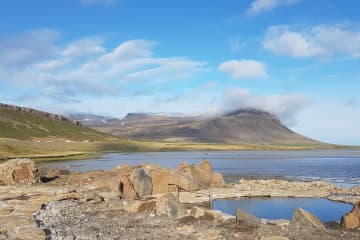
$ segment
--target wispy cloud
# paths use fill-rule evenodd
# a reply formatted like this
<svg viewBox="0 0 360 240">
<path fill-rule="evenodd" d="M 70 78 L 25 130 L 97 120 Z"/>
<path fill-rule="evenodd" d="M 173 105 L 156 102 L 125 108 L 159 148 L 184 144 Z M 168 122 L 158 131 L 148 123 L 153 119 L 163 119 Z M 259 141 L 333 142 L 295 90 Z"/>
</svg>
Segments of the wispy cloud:
<svg viewBox="0 0 360 240">
<path fill-rule="evenodd" d="M 100 37 L 88 37 L 77 39 L 62 46 L 57 43 L 59 33 L 51 30 L 41 30 L 19 35 L 0 41 L 0 80 L 17 86 L 25 91 L 55 99 L 68 98 L 81 98 L 81 96 L 115 96 L 123 93 L 123 85 L 131 81 L 140 81 L 145 84 L 176 80 L 192 76 L 199 71 L 203 71 L 206 63 L 176 56 L 170 57 L 154 57 L 155 42 L 139 39 L 131 40 L 121 43 L 114 49 L 107 49 Z"/>
<path fill-rule="evenodd" d="M 251 5 L 246 11 L 246 14 L 250 15 L 254 15 L 264 12 L 272 10 L 278 7 L 292 5 L 296 4 L 302 1 L 303 0 L 254 0 Z"/>
<path fill-rule="evenodd" d="M 349 56 L 353 58 L 360 58 L 360 31 L 352 30 L 351 27 L 344 25 L 319 25 L 304 29 L 295 29 L 295 27 L 284 25 L 270 26 L 266 31 L 266 35 L 263 41 L 263 47 L 267 50 L 279 55 L 301 58 L 314 57 L 322 57 L 327 58 L 336 55 L 342 55 Z"/>
<path fill-rule="evenodd" d="M 246 79 L 263 78 L 267 77 L 267 73 L 265 64 L 261 62 L 252 60 L 232 60 L 221 63 L 217 69 L 221 72 L 227 73 L 231 75 L 233 79 L 241 80 Z"/>
<path fill-rule="evenodd" d="M 49 29 L 37 29 L 39 30 L 28 31 L 20 34 L 0 37 L 0 54 L 1 52 L 0 65 L 24 66 L 22 64 L 27 64 L 32 62 L 38 59 L 43 59 L 56 53 L 57 49 L 54 43 L 59 36 L 59 32 Z"/>
</svg>

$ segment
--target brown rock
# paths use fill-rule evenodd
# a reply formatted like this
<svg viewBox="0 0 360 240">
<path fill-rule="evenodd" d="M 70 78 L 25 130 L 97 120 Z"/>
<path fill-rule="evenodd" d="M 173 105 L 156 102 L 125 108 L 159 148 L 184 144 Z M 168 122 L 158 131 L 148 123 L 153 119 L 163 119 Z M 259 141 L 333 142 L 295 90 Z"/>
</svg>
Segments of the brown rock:
<svg viewBox="0 0 360 240">
<path fill-rule="evenodd" d="M 142 200 L 136 200 L 124 199 L 122 200 L 111 200 L 107 202 L 108 205 L 111 209 L 116 210 L 114 209 L 129 212 L 151 212 L 156 210 L 157 201 L 153 200 L 146 201 Z"/>
<path fill-rule="evenodd" d="M 119 189 L 121 198 L 129 199 L 133 199 L 138 197 L 136 192 L 131 181 L 129 176 L 122 176 L 120 180 Z"/>
<path fill-rule="evenodd" d="M 312 230 L 318 231 L 322 231 L 326 230 L 325 226 L 324 225 L 317 217 L 305 210 L 300 208 L 297 208 L 294 213 L 292 218 L 290 222 L 289 229 L 305 229 L 308 231 L 314 231 Z"/>
<path fill-rule="evenodd" d="M 207 159 L 203 159 L 200 164 L 200 168 L 205 172 L 206 172 L 207 175 L 211 175 L 212 173 L 212 168 L 211 164 Z"/>
<path fill-rule="evenodd" d="M 12 159 L 0 165 L 0 185 L 4 185 L 25 184 L 32 184 L 37 182 L 39 177 L 38 174 L 38 169 L 34 167 L 36 166 L 32 160 L 28 159 Z"/>
<path fill-rule="evenodd" d="M 209 173 L 207 170 L 202 170 L 204 169 L 200 166 L 194 165 L 190 165 L 191 174 L 193 178 L 193 179 L 202 184 L 199 184 L 199 188 L 203 188 L 208 187 L 211 185 L 212 179 L 212 174 L 211 170 Z"/>
<path fill-rule="evenodd" d="M 193 181 L 192 180 L 193 178 L 191 168 L 187 163 L 180 163 L 176 170 L 177 171 L 176 176 L 176 185 L 181 189 L 179 190 L 188 191 L 193 191 L 198 190 L 201 188 Z"/>
<path fill-rule="evenodd" d="M 212 174 L 212 178 L 211 185 L 213 187 L 223 187 L 225 185 L 225 181 L 224 180 L 223 175 L 217 172 L 213 172 Z"/>
<path fill-rule="evenodd" d="M 157 204 L 157 208 L 156 212 L 159 214 L 167 215 L 168 216 L 175 219 L 180 218 L 186 215 L 188 213 L 187 212 L 185 208 L 176 198 L 172 193 L 168 193 L 158 198 Z"/>
<path fill-rule="evenodd" d="M 223 214 L 222 212 L 215 210 L 207 209 L 200 207 L 195 206 L 195 207 L 192 208 L 189 214 L 189 216 L 191 216 L 197 219 L 203 220 L 207 220 L 224 222 L 229 219 L 229 215 Z"/>
<path fill-rule="evenodd" d="M 359 202 L 355 204 L 351 212 L 346 214 L 342 216 L 341 221 L 341 225 L 346 229 L 352 229 L 359 228 L 360 226 L 360 202 Z"/>
<path fill-rule="evenodd" d="M 243 211 L 239 209 L 236 212 L 236 221 L 238 222 L 245 223 L 249 225 L 260 225 L 261 223 L 261 221 L 257 218 L 254 216 Z"/>
<path fill-rule="evenodd" d="M 154 169 L 149 172 L 149 174 L 152 180 L 153 188 L 153 194 L 157 194 L 161 193 L 172 192 L 174 191 L 174 172 L 169 169 L 161 168 L 157 169 Z"/>
</svg>

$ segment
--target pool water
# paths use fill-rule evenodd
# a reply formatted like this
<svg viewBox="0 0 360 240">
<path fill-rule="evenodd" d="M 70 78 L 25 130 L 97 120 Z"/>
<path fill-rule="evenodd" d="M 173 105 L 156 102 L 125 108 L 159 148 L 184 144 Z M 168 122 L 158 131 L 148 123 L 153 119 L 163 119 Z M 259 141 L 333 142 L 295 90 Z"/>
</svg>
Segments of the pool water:
<svg viewBox="0 0 360 240">
<path fill-rule="evenodd" d="M 302 208 L 317 216 L 322 222 L 327 222 L 340 221 L 342 215 L 351 211 L 353 205 L 344 203 L 336 202 L 321 198 L 248 198 L 244 199 L 223 199 L 214 201 L 213 205 L 213 209 L 221 211 L 231 215 L 235 215 L 237 210 L 240 209 L 259 218 L 269 219 L 273 220 L 278 219 L 286 219 L 290 220 L 296 208 Z"/>
</svg>

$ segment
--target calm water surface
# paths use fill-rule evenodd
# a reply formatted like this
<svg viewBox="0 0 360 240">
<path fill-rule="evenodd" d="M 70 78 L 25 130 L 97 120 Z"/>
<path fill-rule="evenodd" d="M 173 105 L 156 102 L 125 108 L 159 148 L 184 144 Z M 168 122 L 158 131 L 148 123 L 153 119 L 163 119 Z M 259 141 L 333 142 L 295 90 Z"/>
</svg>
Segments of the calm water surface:
<svg viewBox="0 0 360 240">
<path fill-rule="evenodd" d="M 352 186 L 360 183 L 360 150 L 318 150 L 314 151 L 228 151 L 206 152 L 172 152 L 138 153 L 110 153 L 102 155 L 100 158 L 94 159 L 60 162 L 42 163 L 50 168 L 66 168 L 76 171 L 82 171 L 102 169 L 111 169 L 119 165 L 124 164 L 135 165 L 147 163 L 155 163 L 170 168 L 175 168 L 180 162 L 199 163 L 205 158 L 211 161 L 214 170 L 222 173 L 228 182 L 237 181 L 241 178 L 283 178 L 299 180 L 310 180 L 319 179 L 345 186 Z"/>
<path fill-rule="evenodd" d="M 213 204 L 213 209 L 220 210 L 231 215 L 235 215 L 237 209 L 240 209 L 259 218 L 272 219 L 272 220 L 279 219 L 291 219 L 292 215 L 296 208 L 300 207 L 316 215 L 323 222 L 339 221 L 342 215 L 352 210 L 352 205 L 343 203 L 333 202 L 326 199 L 316 198 L 271 198 L 267 199 L 251 198 L 252 199 L 230 200 L 216 200 Z"/>
</svg>

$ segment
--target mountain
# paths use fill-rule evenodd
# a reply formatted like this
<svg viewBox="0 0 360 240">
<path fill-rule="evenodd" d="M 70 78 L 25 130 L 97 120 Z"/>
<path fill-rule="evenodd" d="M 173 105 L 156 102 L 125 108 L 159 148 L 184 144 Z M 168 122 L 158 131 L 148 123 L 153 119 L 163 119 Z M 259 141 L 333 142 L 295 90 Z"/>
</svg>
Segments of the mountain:
<svg viewBox="0 0 360 240">
<path fill-rule="evenodd" d="M 25 140 L 29 139 L 52 138 L 62 138 L 72 140 L 101 140 L 112 137 L 106 134 L 82 125 L 80 122 L 71 120 L 63 116 L 27 108 L 0 103 L 0 138 L 9 138 Z"/>
<path fill-rule="evenodd" d="M 125 118 L 101 124 L 102 125 L 92 126 L 101 131 L 115 135 L 136 138 L 158 140 L 167 140 L 196 142 L 219 143 L 254 144 L 318 144 L 318 142 L 298 134 L 294 132 L 282 124 L 273 114 L 255 109 L 242 109 L 224 115 L 219 117 L 190 117 L 174 116 L 162 114 L 129 113 Z"/>
<path fill-rule="evenodd" d="M 80 122 L 81 123 L 85 125 L 94 126 L 100 126 L 109 122 L 118 120 L 118 119 L 110 117 L 99 115 L 91 114 L 73 113 L 69 113 L 71 114 L 66 114 L 66 117 L 74 121 Z"/>
</svg>

